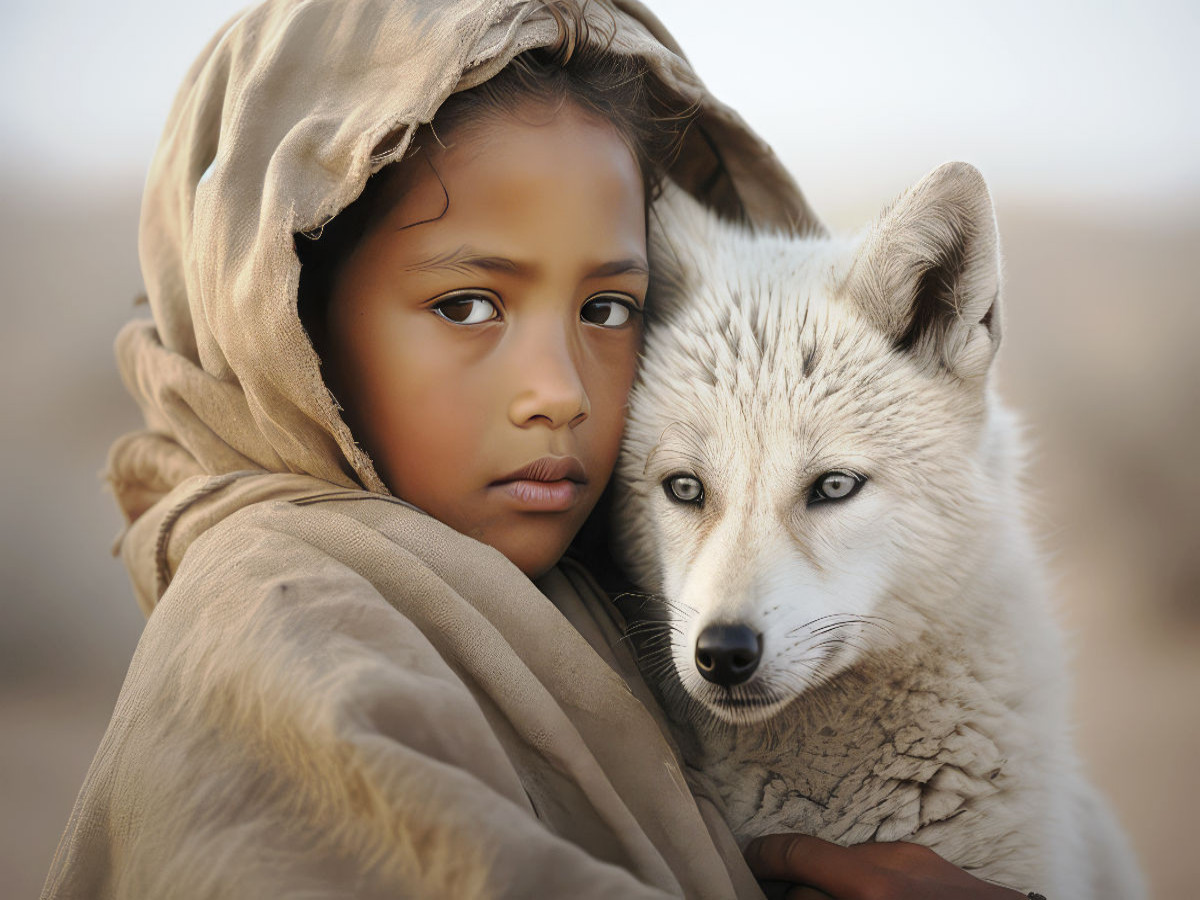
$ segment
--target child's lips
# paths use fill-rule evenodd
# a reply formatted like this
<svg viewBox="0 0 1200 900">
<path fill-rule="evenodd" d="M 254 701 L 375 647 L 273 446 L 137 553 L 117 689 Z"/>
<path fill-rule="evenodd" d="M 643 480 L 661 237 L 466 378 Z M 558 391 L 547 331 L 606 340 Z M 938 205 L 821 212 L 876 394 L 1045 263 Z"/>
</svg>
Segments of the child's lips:
<svg viewBox="0 0 1200 900">
<path fill-rule="evenodd" d="M 549 482 L 564 480 L 586 485 L 587 479 L 584 467 L 580 460 L 572 456 L 544 456 L 496 480 L 493 484 L 499 484 L 518 481 Z"/>
<path fill-rule="evenodd" d="M 538 459 L 493 482 L 491 486 L 501 490 L 525 510 L 550 512 L 565 511 L 577 502 L 587 481 L 586 474 L 582 462 L 574 457 L 547 457 Z"/>
<path fill-rule="evenodd" d="M 504 482 L 496 486 L 525 509 L 532 511 L 559 512 L 571 508 L 577 501 L 581 492 L 581 485 L 565 479 L 547 482 L 530 480 L 520 480 Z"/>
</svg>

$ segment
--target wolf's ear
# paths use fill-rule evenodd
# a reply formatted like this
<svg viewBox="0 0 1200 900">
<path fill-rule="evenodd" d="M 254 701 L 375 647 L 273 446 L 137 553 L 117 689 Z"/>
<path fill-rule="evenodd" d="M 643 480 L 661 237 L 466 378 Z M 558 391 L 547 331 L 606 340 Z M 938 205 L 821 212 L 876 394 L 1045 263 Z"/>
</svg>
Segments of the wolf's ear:
<svg viewBox="0 0 1200 900">
<path fill-rule="evenodd" d="M 954 161 L 935 169 L 880 216 L 863 242 L 847 283 L 849 296 L 872 323 L 892 339 L 899 348 L 940 365 L 963 379 L 985 375 L 1000 343 L 1000 268 L 998 236 L 992 203 L 982 175 L 970 165 Z"/>
</svg>

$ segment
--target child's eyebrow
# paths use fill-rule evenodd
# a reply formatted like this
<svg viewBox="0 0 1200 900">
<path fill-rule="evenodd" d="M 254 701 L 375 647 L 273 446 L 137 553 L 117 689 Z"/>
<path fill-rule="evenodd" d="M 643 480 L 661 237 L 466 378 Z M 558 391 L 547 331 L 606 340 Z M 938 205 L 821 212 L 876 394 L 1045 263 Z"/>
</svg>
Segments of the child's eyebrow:
<svg viewBox="0 0 1200 900">
<path fill-rule="evenodd" d="M 632 257 L 603 263 L 588 273 L 588 277 L 609 277 L 626 274 L 649 276 L 648 264 L 644 260 Z"/>
<path fill-rule="evenodd" d="M 484 254 L 470 247 L 465 246 L 418 261 L 404 267 L 405 272 L 446 270 L 466 274 L 473 271 L 502 272 L 527 277 L 532 273 L 533 267 L 505 257 Z M 600 278 L 628 274 L 648 276 L 649 272 L 646 261 L 635 256 L 601 263 L 585 274 L 587 278 Z"/>
</svg>

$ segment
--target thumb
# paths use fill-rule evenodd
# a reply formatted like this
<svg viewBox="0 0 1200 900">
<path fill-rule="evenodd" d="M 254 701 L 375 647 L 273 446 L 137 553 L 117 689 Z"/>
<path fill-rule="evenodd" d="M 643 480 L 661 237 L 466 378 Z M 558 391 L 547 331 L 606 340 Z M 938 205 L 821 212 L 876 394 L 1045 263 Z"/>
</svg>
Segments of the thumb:
<svg viewBox="0 0 1200 900">
<path fill-rule="evenodd" d="M 780 880 L 818 888 L 835 897 L 848 885 L 847 879 L 853 871 L 853 864 L 847 849 L 815 837 L 793 833 L 769 835 L 757 838 L 748 845 L 744 853 L 748 866 L 759 880 Z"/>
</svg>

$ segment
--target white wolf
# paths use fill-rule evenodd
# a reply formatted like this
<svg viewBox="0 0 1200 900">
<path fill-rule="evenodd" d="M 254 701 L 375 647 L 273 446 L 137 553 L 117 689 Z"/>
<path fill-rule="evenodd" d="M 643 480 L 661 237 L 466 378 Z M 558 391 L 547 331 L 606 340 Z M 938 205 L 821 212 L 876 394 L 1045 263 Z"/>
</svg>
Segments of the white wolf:
<svg viewBox="0 0 1200 900">
<path fill-rule="evenodd" d="M 769 832 L 797 830 L 846 844 L 903 839 L 922 843 L 984 878 L 1060 900 L 1134 900 L 1145 895 L 1131 854 L 1109 811 L 1083 776 L 1071 743 L 1063 639 L 1051 613 L 1039 557 L 1022 522 L 1013 421 L 992 396 L 988 374 L 1001 334 L 998 237 L 988 189 L 975 168 L 955 162 L 934 171 L 893 205 L 859 239 L 757 234 L 724 222 L 674 188 L 655 206 L 656 321 L 648 328 L 646 362 L 631 396 L 630 416 L 616 480 L 619 553 L 638 584 L 663 600 L 665 621 L 643 645 L 643 664 L 679 726 L 696 789 L 716 802 L 741 842 Z"/>
</svg>

